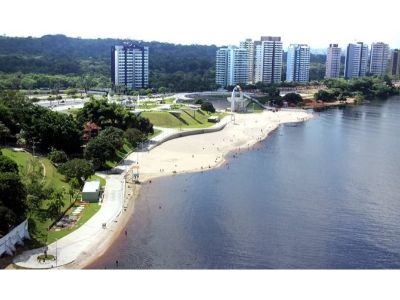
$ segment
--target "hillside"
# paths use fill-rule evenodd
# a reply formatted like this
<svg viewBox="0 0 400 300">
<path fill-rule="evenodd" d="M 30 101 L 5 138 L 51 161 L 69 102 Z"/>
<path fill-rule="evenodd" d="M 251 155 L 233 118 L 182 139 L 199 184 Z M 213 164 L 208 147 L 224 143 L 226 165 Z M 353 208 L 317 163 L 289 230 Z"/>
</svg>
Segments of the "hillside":
<svg viewBox="0 0 400 300">
<path fill-rule="evenodd" d="M 124 40 L 114 39 L 88 39 L 72 38 L 61 35 L 47 35 L 39 38 L 0 37 L 0 72 L 7 73 L 13 73 L 20 72 L 24 74 L 32 73 L 56 75 L 66 75 L 70 77 L 89 76 L 96 76 L 105 77 L 110 85 L 110 67 L 111 61 L 110 56 L 111 46 L 122 42 Z M 149 47 L 150 55 L 150 80 L 153 88 L 164 86 L 174 90 L 199 90 L 212 88 L 215 80 L 214 70 L 216 46 L 186 45 L 178 45 L 156 42 L 142 42 L 142 44 Z"/>
<path fill-rule="evenodd" d="M 47 35 L 39 38 L 25 37 L 0 37 L 0 88 L 24 88 L 28 89 L 42 87 L 54 88 L 65 87 L 106 87 L 111 85 L 110 78 L 110 67 L 111 61 L 110 56 L 111 46 L 125 41 L 120 39 L 90 39 L 72 38 L 61 35 Z M 156 89 L 162 86 L 166 87 L 173 91 L 197 91 L 215 89 L 215 62 L 216 46 L 194 45 L 178 45 L 153 41 L 139 43 L 149 47 L 150 62 L 150 81 L 151 87 Z M 317 55 L 311 54 L 310 80 L 322 79 L 324 70 L 325 55 Z M 283 68 L 283 78 L 286 72 Z"/>
</svg>

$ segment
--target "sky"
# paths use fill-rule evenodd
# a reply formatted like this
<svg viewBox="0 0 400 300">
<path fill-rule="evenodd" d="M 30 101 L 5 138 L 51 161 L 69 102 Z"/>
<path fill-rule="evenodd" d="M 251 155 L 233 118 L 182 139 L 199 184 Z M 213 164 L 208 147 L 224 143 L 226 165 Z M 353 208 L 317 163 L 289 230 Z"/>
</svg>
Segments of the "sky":
<svg viewBox="0 0 400 300">
<path fill-rule="evenodd" d="M 400 48 L 400 35 L 399 4 L 390 0 L 371 1 L 343 0 L 318 1 L 314 0 L 244 0 L 240 1 L 216 0 L 203 0 L 199 1 L 187 0 L 96 0 L 1 0 L 0 35 L 13 36 L 28 36 L 39 37 L 46 34 L 63 34 L 71 37 L 94 38 L 118 38 L 176 43 L 176 44 L 235 45 L 246 38 L 259 39 L 261 35 L 281 36 L 285 47 L 292 43 L 305 43 L 314 48 L 325 48 L 331 43 L 337 43 L 344 48 L 350 42 L 362 41 L 368 44 L 381 41 L 389 44 L 391 48 Z"/>
</svg>

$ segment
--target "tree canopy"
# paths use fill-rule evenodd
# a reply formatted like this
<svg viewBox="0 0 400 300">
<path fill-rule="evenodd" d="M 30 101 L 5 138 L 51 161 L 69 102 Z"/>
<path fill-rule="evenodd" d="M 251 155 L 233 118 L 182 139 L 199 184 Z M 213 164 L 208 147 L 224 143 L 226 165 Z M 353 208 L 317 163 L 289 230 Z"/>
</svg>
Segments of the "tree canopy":
<svg viewBox="0 0 400 300">
<path fill-rule="evenodd" d="M 75 178 L 81 184 L 89 177 L 94 174 L 94 171 L 93 166 L 89 161 L 82 159 L 73 159 L 69 161 L 68 161 L 62 165 L 59 169 L 60 173 L 66 176 L 67 179 L 70 180 Z"/>
<path fill-rule="evenodd" d="M 0 224 L 0 236 L 7 234 L 10 229 L 23 221 L 26 216 L 27 207 L 26 200 L 27 193 L 24 185 L 21 180 L 16 163 L 4 156 L 0 153 Z"/>
<path fill-rule="evenodd" d="M 80 110 L 77 115 L 77 119 L 81 126 L 86 122 L 90 121 L 95 123 L 104 129 L 109 126 L 112 126 L 124 130 L 128 128 L 136 128 L 146 134 L 153 133 L 153 126 L 148 119 L 136 115 L 128 111 L 121 105 L 113 102 L 113 103 L 108 102 L 107 99 L 92 99 L 85 103 L 83 109 Z"/>
<path fill-rule="evenodd" d="M 297 105 L 298 103 L 303 101 L 303 100 L 300 94 L 296 93 L 288 93 L 282 97 L 282 100 L 288 102 L 288 104 L 292 104 Z"/>
<path fill-rule="evenodd" d="M 347 97 L 354 97 L 366 99 L 381 98 L 385 98 L 394 94 L 398 94 L 399 90 L 395 87 L 393 85 L 390 78 L 386 77 L 382 78 L 378 77 L 362 77 L 360 78 L 355 78 L 350 80 L 340 79 L 328 79 L 324 81 L 325 85 L 327 86 L 328 90 L 323 91 L 319 91 L 313 96 L 317 100 L 328 101 L 332 99 L 336 100 L 343 100 Z"/>
<path fill-rule="evenodd" d="M 28 89 L 42 87 L 57 88 L 77 87 L 81 88 L 94 87 L 111 87 L 111 61 L 110 50 L 112 45 L 119 44 L 125 40 L 117 39 L 88 39 L 72 38 L 61 35 L 48 35 L 38 38 L 0 37 L 0 72 L 8 73 L 6 77 L 0 75 L 0 88 L 24 88 Z M 188 45 L 176 45 L 168 43 L 135 41 L 149 47 L 150 71 L 150 85 L 156 89 L 163 87 L 175 91 L 186 91 L 207 90 L 215 87 L 215 60 L 216 46 Z M 85 84 L 83 76 L 87 77 L 89 85 Z M 18 72 L 21 76 L 15 76 Z"/>
</svg>

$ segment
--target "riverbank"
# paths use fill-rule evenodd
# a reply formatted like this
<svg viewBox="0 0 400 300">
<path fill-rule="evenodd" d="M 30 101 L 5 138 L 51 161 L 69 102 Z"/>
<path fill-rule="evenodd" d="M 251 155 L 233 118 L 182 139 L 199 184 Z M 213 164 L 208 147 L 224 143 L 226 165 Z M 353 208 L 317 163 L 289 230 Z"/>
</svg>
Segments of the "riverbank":
<svg viewBox="0 0 400 300">
<path fill-rule="evenodd" d="M 248 150 L 256 143 L 264 139 L 282 123 L 297 122 L 301 122 L 312 118 L 310 113 L 299 111 L 292 111 L 288 110 L 274 113 L 265 111 L 259 114 L 235 114 L 235 122 L 230 122 L 223 130 L 207 134 L 190 136 L 173 140 L 159 146 L 147 153 L 140 153 L 139 160 L 139 172 L 141 181 L 148 181 L 156 177 L 173 175 L 183 173 L 204 171 L 219 166 L 225 162 L 225 157 L 231 152 L 237 152 Z M 135 160 L 137 154 L 132 154 L 128 159 Z"/>
<path fill-rule="evenodd" d="M 138 160 L 138 164 L 130 167 L 127 178 L 139 170 L 139 178 L 142 184 L 151 184 L 151 180 L 160 177 L 192 172 L 201 172 L 225 165 L 229 165 L 225 158 L 231 153 L 241 152 L 249 150 L 258 142 L 264 139 L 281 124 L 285 123 L 306 121 L 312 117 L 311 113 L 299 111 L 280 111 L 276 113 L 266 111 L 259 114 L 235 114 L 235 121 L 227 124 L 223 130 L 211 133 L 189 136 L 171 140 L 162 144 L 148 152 L 132 153 L 126 160 L 134 161 Z M 67 268 L 81 268 L 89 266 L 107 250 L 123 230 L 134 211 L 135 202 L 140 190 L 140 185 L 133 185 L 134 191 L 130 199 L 127 211 L 122 214 L 112 233 L 101 245 L 97 245 L 88 252 L 93 254 L 83 260 L 74 262 Z"/>
<path fill-rule="evenodd" d="M 140 186 L 129 182 L 132 178 L 132 173 L 139 171 L 141 184 L 150 184 L 152 178 L 190 172 L 196 172 L 208 170 L 221 165 L 225 162 L 225 157 L 232 151 L 242 151 L 250 149 L 256 143 L 265 138 L 282 123 L 293 122 L 301 122 L 309 119 L 313 116 L 308 112 L 297 110 L 283 110 L 275 113 L 266 111 L 256 114 L 235 114 L 235 121 L 227 124 L 223 130 L 211 133 L 188 136 L 168 141 L 147 152 L 135 152 L 129 155 L 119 167 L 123 174 L 107 175 L 107 185 L 102 209 L 91 219 L 86 227 L 72 233 L 56 243 L 49 246 L 48 252 L 60 258 L 52 265 L 37 265 L 36 256 L 43 252 L 43 248 L 34 250 L 17 257 L 13 262 L 21 267 L 50 268 L 54 267 L 70 269 L 83 268 L 91 264 L 109 248 L 124 229 L 129 219 L 134 212 L 135 201 L 140 191 Z M 123 180 L 124 175 L 128 182 L 124 187 Z M 102 228 L 101 224 L 106 224 L 106 228 Z"/>
<path fill-rule="evenodd" d="M 302 107 L 305 109 L 315 109 L 320 110 L 328 108 L 339 107 L 346 105 L 350 105 L 355 104 L 355 98 L 347 98 L 347 100 L 343 101 L 335 100 L 337 101 L 328 102 L 324 102 L 320 103 L 314 102 L 306 103 L 308 104 Z"/>
<path fill-rule="evenodd" d="M 113 269 L 119 260 L 118 269 L 190 270 L 225 269 L 399 269 L 399 257 L 400 233 L 399 218 L 400 204 L 397 200 L 400 188 L 396 180 L 400 164 L 398 153 L 400 140 L 396 138 L 400 127 L 400 97 L 393 97 L 384 101 L 378 99 L 362 105 L 349 105 L 342 109 L 331 109 L 319 114 L 309 122 L 296 126 L 292 124 L 280 126 L 268 138 L 254 146 L 253 150 L 227 156 L 228 167 L 224 165 L 211 171 L 184 174 L 154 179 L 151 184 L 144 184 L 135 207 L 135 213 L 127 224 L 128 236 L 121 235 L 104 255 L 89 267 L 95 269 Z M 333 149 L 337 150 L 333 160 L 328 158 Z"/>
</svg>

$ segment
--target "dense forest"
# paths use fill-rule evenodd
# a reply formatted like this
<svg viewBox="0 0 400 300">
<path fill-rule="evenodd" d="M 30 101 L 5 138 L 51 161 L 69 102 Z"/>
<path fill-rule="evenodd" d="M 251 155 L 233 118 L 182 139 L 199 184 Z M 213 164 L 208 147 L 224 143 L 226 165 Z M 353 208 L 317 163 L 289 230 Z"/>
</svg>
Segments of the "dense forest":
<svg viewBox="0 0 400 300">
<path fill-rule="evenodd" d="M 25 88 L 30 85 L 44 87 L 55 88 L 57 84 L 61 87 L 71 86 L 76 87 L 84 87 L 83 81 L 89 82 L 89 87 L 107 87 L 111 85 L 110 57 L 112 45 L 120 43 L 124 40 L 116 39 L 89 39 L 71 38 L 61 35 L 48 35 L 40 38 L 24 38 L 0 37 L 0 84 L 6 85 L 5 81 L 9 80 L 14 85 L 21 85 Z M 178 45 L 156 42 L 139 42 L 143 45 L 149 47 L 150 81 L 152 87 L 156 89 L 163 86 L 175 91 L 200 90 L 215 88 L 215 60 L 216 46 L 187 45 Z M 56 78 L 47 75 L 63 75 Z"/>
<path fill-rule="evenodd" d="M 16 89 L 81 87 L 79 88 L 106 87 L 111 87 L 110 55 L 111 46 L 125 41 L 120 39 L 88 39 L 72 38 L 61 35 L 47 35 L 40 38 L 0 37 L 0 89 L 11 88 Z M 172 91 L 192 91 L 211 90 L 216 88 L 215 81 L 215 55 L 218 48 L 214 45 L 210 46 L 198 45 L 178 45 L 167 43 L 138 41 L 143 45 L 149 47 L 150 86 L 154 89 L 165 87 Z M 318 80 L 323 78 L 324 72 L 325 55 L 317 55 L 311 54 L 310 80 Z M 285 77 L 285 65 L 283 71 L 283 80 Z"/>
</svg>

